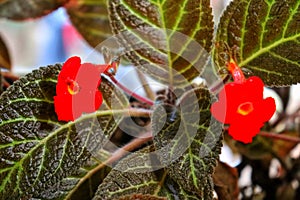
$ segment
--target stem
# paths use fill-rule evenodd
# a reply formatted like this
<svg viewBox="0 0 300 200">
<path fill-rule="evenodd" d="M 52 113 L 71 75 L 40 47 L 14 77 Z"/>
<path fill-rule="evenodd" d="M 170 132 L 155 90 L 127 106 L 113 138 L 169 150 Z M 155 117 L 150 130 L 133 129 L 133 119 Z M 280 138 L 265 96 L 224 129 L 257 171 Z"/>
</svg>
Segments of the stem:
<svg viewBox="0 0 300 200">
<path fill-rule="evenodd" d="M 242 71 L 233 58 L 231 58 L 229 62 L 227 68 L 228 66 L 228 69 L 232 75 L 232 76 L 234 80 L 234 82 L 238 83 L 242 83 L 246 80 L 244 75 Z"/>
<path fill-rule="evenodd" d="M 265 137 L 276 139 L 287 141 L 287 142 L 300 143 L 300 138 L 296 137 L 289 136 L 281 134 L 276 133 L 272 133 L 263 131 L 260 131 L 258 135 Z M 224 127 L 224 130 L 228 131 L 229 127 Z"/>
<path fill-rule="evenodd" d="M 16 75 L 11 72 L 1 72 L 1 73 L 4 78 L 8 78 L 12 80 L 13 81 L 15 81 L 19 79 L 20 77 Z"/>
<path fill-rule="evenodd" d="M 155 105 L 153 104 L 155 103 L 151 100 L 147 98 L 141 96 L 133 92 L 129 89 L 127 88 L 119 82 L 118 83 L 118 79 L 117 81 L 114 76 L 109 76 L 112 81 L 125 92 L 129 95 L 135 98 L 140 101 L 145 103 L 151 106 Z"/>
<path fill-rule="evenodd" d="M 144 74 L 140 71 L 136 69 L 137 74 L 140 81 L 141 82 L 145 92 L 148 95 L 146 96 L 152 100 L 154 100 L 156 95 L 155 94 L 150 87 L 146 78 Z"/>
<path fill-rule="evenodd" d="M 114 152 L 110 158 L 106 160 L 103 164 L 109 164 L 114 162 L 118 160 L 122 157 L 129 153 L 130 152 L 138 148 L 147 142 L 151 141 L 153 138 L 153 137 L 151 132 L 147 132 L 146 134 L 141 134 L 140 137 L 134 139 L 130 142 L 121 148 Z"/>
<path fill-rule="evenodd" d="M 8 88 L 11 84 L 6 80 L 8 80 L 12 82 L 13 82 L 19 79 L 19 77 L 10 72 L 2 72 L 0 69 L 0 85 L 1 83 L 0 93 L 1 95 L 1 91 L 2 93 L 4 88 Z"/>
<path fill-rule="evenodd" d="M 153 114 L 153 111 L 151 110 L 140 108 L 129 108 L 128 111 L 128 117 L 148 117 Z"/>
<path fill-rule="evenodd" d="M 300 143 L 300 138 L 289 136 L 280 134 L 272 133 L 262 131 L 258 134 L 264 137 L 267 137 L 275 139 L 283 140 L 288 142 L 299 143 Z"/>
<path fill-rule="evenodd" d="M 68 195 L 65 199 L 70 199 L 73 193 L 73 191 L 75 191 L 88 179 L 93 176 L 96 172 L 100 170 L 107 165 L 112 163 L 118 160 L 126 155 L 130 152 L 138 148 L 142 145 L 152 140 L 152 133 L 150 132 L 145 133 L 147 134 L 142 134 L 139 136 L 144 136 L 139 138 L 134 139 L 126 145 L 121 148 L 117 150 L 112 154 L 110 158 L 109 158 L 105 161 L 104 162 L 99 164 L 98 166 L 91 170 L 82 178 L 80 180 Z"/>
</svg>

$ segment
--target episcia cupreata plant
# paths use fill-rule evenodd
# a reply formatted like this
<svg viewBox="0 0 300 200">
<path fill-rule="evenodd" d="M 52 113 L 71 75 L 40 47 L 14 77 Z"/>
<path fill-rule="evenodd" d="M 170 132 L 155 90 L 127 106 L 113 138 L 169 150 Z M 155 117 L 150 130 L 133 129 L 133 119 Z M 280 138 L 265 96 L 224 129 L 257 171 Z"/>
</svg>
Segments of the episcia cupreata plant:
<svg viewBox="0 0 300 200">
<path fill-rule="evenodd" d="M 273 98 L 262 99 L 263 86 L 277 87 L 286 86 L 300 82 L 300 0 L 233 0 L 224 12 L 218 25 L 214 26 L 210 0 L 186 0 L 182 1 L 168 0 L 50 0 L 46 1 L 32 0 L 25 1 L 5 0 L 0 2 L 0 17 L 15 20 L 22 20 L 41 17 L 60 7 L 64 6 L 73 24 L 91 46 L 103 53 L 103 48 L 112 52 L 119 50 L 118 57 L 134 65 L 141 77 L 146 75 L 165 85 L 165 89 L 155 95 L 147 89 L 148 97 L 141 97 L 129 90 L 115 79 L 114 73 L 118 73 L 114 60 L 108 59 L 108 63 L 86 63 L 79 58 L 73 57 L 65 63 L 42 67 L 16 81 L 0 97 L 0 199 L 175 199 L 213 199 L 214 189 L 221 200 L 225 194 L 216 189 L 217 185 L 213 176 L 219 157 L 223 140 L 223 131 L 228 132 L 235 139 L 248 144 L 261 129 L 269 128 L 265 124 L 276 110 Z M 197 77 L 202 77 L 207 83 L 199 85 L 193 82 Z M 246 69 L 252 75 L 245 77 L 241 69 Z M 223 123 L 230 124 L 229 128 L 223 127 Z M 230 83 L 232 76 L 234 83 Z"/>
</svg>

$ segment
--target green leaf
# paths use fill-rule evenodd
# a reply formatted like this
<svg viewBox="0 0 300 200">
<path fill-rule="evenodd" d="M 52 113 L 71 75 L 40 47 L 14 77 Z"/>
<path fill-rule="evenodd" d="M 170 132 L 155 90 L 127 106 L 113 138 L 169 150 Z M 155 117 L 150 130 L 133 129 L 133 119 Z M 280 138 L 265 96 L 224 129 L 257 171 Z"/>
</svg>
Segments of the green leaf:
<svg viewBox="0 0 300 200">
<path fill-rule="evenodd" d="M 112 35 L 112 33 L 109 22 L 108 17 L 107 5 L 106 0 L 81 0 L 76 3 L 71 5 L 67 7 L 67 11 L 73 24 L 76 28 L 81 34 L 84 38 L 92 47 L 96 47 L 98 45 L 103 41 Z"/>
<path fill-rule="evenodd" d="M 157 80 L 163 83 L 177 86 L 182 85 L 186 85 L 202 72 L 208 56 L 207 51 L 210 53 L 213 35 L 213 28 L 212 13 L 209 0 L 167 0 L 163 1 L 157 0 L 111 0 L 109 3 L 110 19 L 113 31 L 118 37 L 120 42 L 125 49 L 127 58 L 139 68 Z"/>
<path fill-rule="evenodd" d="M 0 176 L 2 181 L 0 185 L 0 199 L 18 199 L 21 197 L 27 198 L 33 196 L 39 199 L 39 194 L 46 190 L 66 177 L 74 173 L 83 165 L 87 162 L 92 154 L 100 150 L 102 146 L 112 134 L 123 117 L 123 114 L 129 112 L 125 109 L 129 105 L 125 95 L 116 89 L 113 85 L 103 78 L 101 85 L 104 101 L 103 105 L 100 110 L 93 113 L 83 115 L 75 121 L 66 123 L 58 121 L 54 108 L 53 101 L 53 96 L 56 94 L 55 89 L 57 81 L 57 77 L 62 65 L 56 65 L 36 70 L 17 81 L 5 92 L 1 95 L 0 104 L 1 111 L 0 116 Z M 114 99 L 113 110 L 106 110 L 112 105 L 109 101 Z"/>
<path fill-rule="evenodd" d="M 45 1 L 37 0 L 25 0 L 27 1 L 21 0 L 23 1 L 17 0 L 4 0 L 0 2 L 0 17 L 2 17 L 14 20 L 22 20 L 41 17 L 50 13 L 66 3 L 69 0 L 43 0 Z"/>
<path fill-rule="evenodd" d="M 156 154 L 151 154 L 155 150 L 153 146 L 149 146 L 141 150 L 131 154 L 119 162 L 116 167 L 112 170 L 99 187 L 93 200 L 108 200 L 117 199 L 122 196 L 128 196 L 138 194 L 150 195 L 154 198 L 165 197 L 170 200 L 187 200 L 198 199 L 196 195 L 185 191 L 175 182 L 169 178 L 163 168 L 161 168 L 160 163 L 157 159 Z M 160 169 L 155 171 L 154 169 Z"/>
<path fill-rule="evenodd" d="M 119 200 L 167 200 L 166 198 L 156 197 L 151 195 L 137 194 L 133 194 L 131 195 L 127 195 L 123 197 L 116 199 Z"/>
<path fill-rule="evenodd" d="M 70 198 L 74 200 L 76 199 L 81 200 L 89 200 L 93 198 L 98 187 L 102 182 L 106 176 L 107 176 L 111 169 L 110 167 L 106 166 L 104 166 L 89 177 L 88 171 L 89 173 L 91 170 L 96 168 L 99 164 L 100 163 L 97 163 L 92 166 L 86 166 L 89 168 L 82 168 L 82 173 L 85 176 L 81 176 L 81 174 L 79 174 L 80 180 L 79 178 L 80 181 L 84 179 L 85 179 L 84 182 L 78 182 L 76 186 L 78 186 L 78 188 L 75 187 L 75 191 L 74 189 L 68 192 L 68 197 L 65 197 L 65 199 L 69 199 Z"/>
<path fill-rule="evenodd" d="M 10 70 L 11 68 L 11 61 L 8 50 L 5 43 L 4 42 L 0 34 L 0 68 L 2 68 Z"/>
<path fill-rule="evenodd" d="M 214 99 L 210 97 L 210 93 L 207 89 L 197 88 L 186 93 L 181 99 L 176 106 L 164 105 L 159 105 L 154 112 L 152 118 L 154 137 L 154 146 L 162 152 L 159 158 L 163 166 L 167 168 L 168 173 L 172 179 L 176 182 L 185 190 L 191 192 L 196 192 L 200 199 L 212 199 L 213 193 L 212 175 L 221 151 L 222 141 L 222 125 L 211 117 L 210 109 L 211 103 Z"/>
<path fill-rule="evenodd" d="M 34 197 L 32 200 L 52 200 L 56 199 L 65 200 L 69 199 L 76 200 L 76 199 L 81 200 L 88 200 L 92 199 L 97 189 L 100 184 L 110 171 L 110 167 L 104 166 L 91 174 L 90 172 L 96 168 L 99 164 L 98 162 L 94 162 L 92 158 L 91 161 L 88 162 L 77 171 L 73 174 L 67 177 L 50 187 L 43 191 L 39 194 L 39 198 Z"/>
<path fill-rule="evenodd" d="M 93 200 L 114 199 L 122 196 L 139 193 L 140 194 L 148 194 L 157 196 L 157 193 L 161 191 L 160 184 L 164 182 L 165 176 L 158 177 L 153 171 L 151 163 L 142 162 L 146 160 L 151 160 L 144 153 L 150 152 L 154 150 L 153 146 L 151 146 L 143 149 L 137 153 L 133 153 L 128 156 L 122 160 L 117 164 L 116 169 L 113 169 L 104 180 L 102 184 L 99 187 Z M 139 173 L 133 172 L 136 170 L 144 170 L 144 173 Z M 160 162 L 155 162 L 156 165 Z"/>
<path fill-rule="evenodd" d="M 238 62 L 240 66 L 249 70 L 252 75 L 260 76 L 268 86 L 281 86 L 294 84 L 300 81 L 300 27 L 299 23 L 300 15 L 300 1 L 294 0 L 283 1 L 281 0 L 234 0 L 228 7 L 221 18 L 217 33 L 216 41 L 219 45 L 214 49 L 215 61 L 219 67 L 224 67 L 224 60 L 220 59 L 221 55 L 225 52 L 224 47 L 226 42 L 231 48 L 235 45 L 239 47 L 236 53 L 238 54 Z"/>
</svg>

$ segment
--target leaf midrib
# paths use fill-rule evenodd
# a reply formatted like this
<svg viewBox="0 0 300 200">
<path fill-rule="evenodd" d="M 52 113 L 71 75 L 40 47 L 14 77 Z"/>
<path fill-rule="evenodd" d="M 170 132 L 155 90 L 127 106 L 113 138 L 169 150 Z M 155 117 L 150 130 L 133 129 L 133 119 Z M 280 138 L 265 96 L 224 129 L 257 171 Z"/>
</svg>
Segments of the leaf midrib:
<svg viewBox="0 0 300 200">
<path fill-rule="evenodd" d="M 167 50 L 168 63 L 169 67 L 168 65 L 169 73 L 168 71 L 169 77 L 169 85 L 171 88 L 174 84 L 173 73 L 172 62 L 171 55 L 169 49 L 170 51 L 170 46 L 169 41 L 166 41 L 166 47 L 168 51 Z M 156 4 L 159 10 L 160 16 L 161 21 L 163 29 L 165 30 L 166 39 L 169 40 L 168 35 L 168 30 L 166 28 L 164 12 L 163 6 L 164 2 L 160 3 L 160 2 Z"/>
<path fill-rule="evenodd" d="M 296 40 L 300 35 L 300 33 L 291 37 L 285 38 L 283 38 L 274 42 L 267 46 L 258 50 L 258 51 L 254 53 L 249 57 L 244 60 L 243 60 L 239 63 L 240 67 L 246 66 L 247 64 L 256 58 L 265 53 L 266 53 L 272 49 L 282 44 L 287 42 Z"/>
<path fill-rule="evenodd" d="M 88 114 L 83 116 L 77 120 L 76 121 L 67 123 L 64 125 L 55 130 L 50 134 L 46 137 L 39 141 L 39 143 L 26 153 L 26 155 L 12 167 L 11 166 L 11 171 L 7 174 L 5 178 L 2 182 L 0 186 L 0 192 L 4 190 L 6 185 L 8 183 L 12 173 L 15 170 L 22 167 L 22 163 L 39 147 L 42 145 L 45 145 L 49 138 L 50 138 L 58 133 L 62 130 L 76 124 L 77 123 L 86 119 L 88 119 L 94 116 L 103 116 L 117 114 L 123 114 L 128 112 L 129 110 L 130 109 L 126 109 L 122 110 L 112 110 L 98 111 L 94 113 Z M 19 177 L 17 181 L 18 183 L 19 181 Z"/>
</svg>

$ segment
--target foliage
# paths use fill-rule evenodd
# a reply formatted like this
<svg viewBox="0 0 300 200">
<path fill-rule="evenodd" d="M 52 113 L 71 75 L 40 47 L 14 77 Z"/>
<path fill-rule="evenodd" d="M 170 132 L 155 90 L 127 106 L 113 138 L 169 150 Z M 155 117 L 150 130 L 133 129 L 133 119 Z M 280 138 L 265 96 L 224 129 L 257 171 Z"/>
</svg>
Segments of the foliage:
<svg viewBox="0 0 300 200">
<path fill-rule="evenodd" d="M 299 110 L 290 115 L 285 113 L 289 97 L 288 88 L 275 89 L 285 104 L 276 121 L 265 125 L 259 135 L 253 139 L 253 143 L 246 145 L 232 140 L 227 134 L 227 127 L 224 127 L 211 116 L 210 109 L 211 105 L 216 99 L 214 91 L 227 80 L 228 72 L 224 70 L 229 54 L 234 54 L 239 65 L 250 75 L 258 76 L 269 86 L 289 86 L 300 82 L 300 46 L 300 0 L 233 0 L 223 13 L 218 26 L 214 28 L 212 11 L 209 0 L 110 0 L 54 0 L 38 1 L 0 0 L 0 17 L 12 20 L 25 20 L 42 17 L 60 7 L 65 7 L 72 23 L 90 45 L 100 51 L 103 50 L 101 43 L 114 34 L 118 42 L 114 42 L 111 51 L 122 49 L 121 54 L 139 70 L 166 86 L 164 90 L 157 93 L 154 102 L 150 101 L 142 102 L 144 98 L 128 98 L 128 91 L 118 84 L 113 76 L 103 75 L 99 89 L 103 96 L 103 104 L 96 112 L 83 115 L 74 121 L 68 122 L 59 121 L 54 109 L 53 99 L 61 64 L 56 64 L 38 69 L 16 81 L 12 80 L 13 84 L 0 95 L 0 199 L 132 199 L 181 199 L 212 199 L 215 190 L 219 199 L 238 199 L 239 191 L 243 199 L 300 199 L 300 187 L 295 187 L 294 181 L 299 184 L 299 159 L 292 158 L 290 153 L 299 142 L 298 124 Z M 223 141 L 234 151 L 242 156 L 242 162 L 234 169 L 218 160 Z M 238 188 L 237 181 L 242 171 L 248 164 L 252 167 L 252 194 L 245 192 L 247 188 Z M 217 86 L 193 84 L 193 80 L 199 76 L 206 77 L 206 71 L 210 71 L 210 76 L 218 77 L 219 71 L 221 79 Z M 4 41 L 0 37 L 0 67 L 11 70 L 10 57 Z M 269 176 L 269 169 L 274 158 L 280 162 L 280 171 L 275 178 Z M 4 73 L 1 84 L 11 77 Z M 257 185 L 263 190 L 258 195 L 254 189 Z"/>
</svg>

